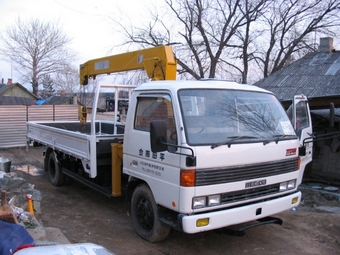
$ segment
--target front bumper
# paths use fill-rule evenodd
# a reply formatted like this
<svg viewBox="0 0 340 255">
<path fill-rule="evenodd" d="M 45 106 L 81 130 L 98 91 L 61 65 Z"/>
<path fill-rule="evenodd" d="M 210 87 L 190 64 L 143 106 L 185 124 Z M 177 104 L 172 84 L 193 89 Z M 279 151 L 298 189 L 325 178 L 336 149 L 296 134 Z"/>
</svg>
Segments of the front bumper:
<svg viewBox="0 0 340 255">
<path fill-rule="evenodd" d="M 183 232 L 188 233 L 195 233 L 217 229 L 238 224 L 260 219 L 269 216 L 285 211 L 298 206 L 301 200 L 301 192 L 295 192 L 295 193 L 282 197 L 267 201 L 257 203 L 234 208 L 192 215 L 182 215 L 178 218 L 182 220 L 180 224 Z M 197 220 L 204 218 L 209 218 L 209 224 L 205 226 L 199 227 L 196 226 Z M 297 197 L 298 199 L 297 203 L 292 204 L 292 200 Z"/>
</svg>

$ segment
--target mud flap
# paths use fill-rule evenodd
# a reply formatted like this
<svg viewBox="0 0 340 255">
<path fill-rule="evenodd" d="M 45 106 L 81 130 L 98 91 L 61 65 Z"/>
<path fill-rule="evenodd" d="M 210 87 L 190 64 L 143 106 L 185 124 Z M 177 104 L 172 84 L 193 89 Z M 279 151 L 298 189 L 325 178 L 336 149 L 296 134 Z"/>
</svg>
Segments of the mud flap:
<svg viewBox="0 0 340 255">
<path fill-rule="evenodd" d="M 281 219 L 274 217 L 267 217 L 257 220 L 257 222 L 239 229 L 224 228 L 215 230 L 215 232 L 219 233 L 220 234 L 225 234 L 233 236 L 238 236 L 240 237 L 245 235 L 247 229 L 258 226 L 268 224 L 277 224 L 282 225 L 283 221 Z"/>
</svg>

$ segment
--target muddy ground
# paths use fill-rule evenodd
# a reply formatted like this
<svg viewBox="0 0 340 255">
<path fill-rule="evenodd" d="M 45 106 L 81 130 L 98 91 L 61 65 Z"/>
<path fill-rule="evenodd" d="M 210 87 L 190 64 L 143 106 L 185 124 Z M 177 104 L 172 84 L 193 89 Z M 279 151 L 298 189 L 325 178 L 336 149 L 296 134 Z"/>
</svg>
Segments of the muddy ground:
<svg viewBox="0 0 340 255">
<path fill-rule="evenodd" d="M 321 206 L 339 207 L 340 203 L 335 196 L 326 194 L 310 189 L 301 189 L 303 196 L 303 203 L 294 211 L 289 211 L 276 215 L 283 220 L 282 226 L 273 224 L 259 226 L 248 230 L 245 236 L 239 237 L 222 234 L 214 231 L 190 235 L 177 232 L 173 230 L 165 241 L 154 244 L 146 242 L 137 235 L 133 227 L 131 218 L 128 214 L 128 209 L 123 198 L 111 199 L 80 185 L 72 185 L 57 187 L 50 184 L 46 175 L 39 175 L 33 176 L 21 171 L 13 171 L 35 186 L 42 194 L 41 210 L 43 214 L 38 217 L 45 227 L 54 227 L 59 228 L 71 243 L 90 242 L 100 244 L 118 255 L 125 254 L 154 254 L 158 255 L 191 254 L 283 254 L 326 254 L 331 255 L 340 254 L 340 213 L 332 213 L 317 209 Z M 23 165 L 32 165 L 42 169 L 43 165 L 42 147 L 30 147 L 28 151 L 24 148 L 0 149 L 0 156 L 6 156 L 12 158 L 12 166 Z"/>
</svg>

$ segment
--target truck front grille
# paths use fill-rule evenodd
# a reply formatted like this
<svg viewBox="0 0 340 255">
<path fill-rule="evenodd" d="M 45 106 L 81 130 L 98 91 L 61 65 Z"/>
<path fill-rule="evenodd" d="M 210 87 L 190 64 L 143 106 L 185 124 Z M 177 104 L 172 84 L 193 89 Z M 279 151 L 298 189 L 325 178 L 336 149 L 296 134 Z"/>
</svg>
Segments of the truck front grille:
<svg viewBox="0 0 340 255">
<path fill-rule="evenodd" d="M 257 164 L 235 166 L 231 167 L 221 168 L 212 168 L 200 169 L 196 170 L 196 186 L 212 185 L 217 184 L 227 183 L 241 181 L 249 180 L 266 177 L 283 174 L 299 170 L 298 169 L 298 159 L 294 157 L 294 159 L 275 161 Z"/>
</svg>

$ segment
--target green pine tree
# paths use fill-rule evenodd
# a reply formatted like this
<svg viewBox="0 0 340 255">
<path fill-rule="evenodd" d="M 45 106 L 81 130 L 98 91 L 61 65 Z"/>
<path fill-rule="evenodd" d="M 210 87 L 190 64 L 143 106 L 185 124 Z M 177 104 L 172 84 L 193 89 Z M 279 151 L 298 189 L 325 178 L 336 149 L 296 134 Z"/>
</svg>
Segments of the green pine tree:
<svg viewBox="0 0 340 255">
<path fill-rule="evenodd" d="M 42 81 L 43 89 L 41 94 L 41 98 L 46 99 L 51 96 L 52 96 L 55 91 L 53 87 L 54 86 L 54 82 L 50 75 L 44 75 L 42 79 Z"/>
</svg>

